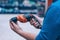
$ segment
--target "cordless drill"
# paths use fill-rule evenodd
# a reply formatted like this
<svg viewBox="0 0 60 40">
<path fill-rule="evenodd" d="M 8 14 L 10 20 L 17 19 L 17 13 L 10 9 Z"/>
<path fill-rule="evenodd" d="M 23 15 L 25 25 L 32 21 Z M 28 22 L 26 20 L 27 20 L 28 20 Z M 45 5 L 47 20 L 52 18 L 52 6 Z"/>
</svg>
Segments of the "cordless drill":
<svg viewBox="0 0 60 40">
<path fill-rule="evenodd" d="M 25 14 L 27 15 L 19 15 L 16 17 L 11 18 L 10 21 L 14 21 L 12 22 L 17 23 L 17 21 L 19 21 L 23 23 L 30 22 L 31 19 L 32 21 L 32 17 L 37 23 L 38 21 L 38 25 L 37 26 L 36 24 L 37 28 L 41 28 L 41 24 L 40 23 L 35 16 L 34 16 L 30 14 Z"/>
</svg>

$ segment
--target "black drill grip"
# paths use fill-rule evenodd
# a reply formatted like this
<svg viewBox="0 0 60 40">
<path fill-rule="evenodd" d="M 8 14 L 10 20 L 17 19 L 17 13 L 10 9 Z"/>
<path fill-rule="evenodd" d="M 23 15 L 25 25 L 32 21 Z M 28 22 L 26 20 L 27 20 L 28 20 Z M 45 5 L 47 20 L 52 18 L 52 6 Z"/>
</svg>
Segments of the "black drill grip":
<svg viewBox="0 0 60 40">
<path fill-rule="evenodd" d="M 10 19 L 10 23 L 11 22 L 17 23 L 17 17 L 14 17 Z"/>
</svg>

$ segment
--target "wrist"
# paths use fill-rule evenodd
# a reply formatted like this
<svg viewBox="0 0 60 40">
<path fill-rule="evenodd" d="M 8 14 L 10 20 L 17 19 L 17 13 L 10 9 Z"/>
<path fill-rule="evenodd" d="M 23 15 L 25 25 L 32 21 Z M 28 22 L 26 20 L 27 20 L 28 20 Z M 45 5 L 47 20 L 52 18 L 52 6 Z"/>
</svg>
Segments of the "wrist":
<svg viewBox="0 0 60 40">
<path fill-rule="evenodd" d="M 23 31 L 23 30 L 17 29 L 19 30 L 14 31 L 18 34 L 21 35 Z"/>
</svg>

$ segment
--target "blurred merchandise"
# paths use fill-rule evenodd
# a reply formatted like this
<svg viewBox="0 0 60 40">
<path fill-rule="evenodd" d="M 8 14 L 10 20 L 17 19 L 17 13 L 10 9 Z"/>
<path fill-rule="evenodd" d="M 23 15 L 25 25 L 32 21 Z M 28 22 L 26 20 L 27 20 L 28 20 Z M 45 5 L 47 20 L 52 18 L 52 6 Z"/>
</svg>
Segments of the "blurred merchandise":
<svg viewBox="0 0 60 40">
<path fill-rule="evenodd" d="M 0 14 L 6 14 L 6 13 L 10 14 L 8 13 L 12 14 L 10 13 L 14 14 L 18 14 L 22 13 L 25 14 L 29 13 L 41 15 L 44 15 L 45 7 L 45 0 L 0 0 Z"/>
</svg>

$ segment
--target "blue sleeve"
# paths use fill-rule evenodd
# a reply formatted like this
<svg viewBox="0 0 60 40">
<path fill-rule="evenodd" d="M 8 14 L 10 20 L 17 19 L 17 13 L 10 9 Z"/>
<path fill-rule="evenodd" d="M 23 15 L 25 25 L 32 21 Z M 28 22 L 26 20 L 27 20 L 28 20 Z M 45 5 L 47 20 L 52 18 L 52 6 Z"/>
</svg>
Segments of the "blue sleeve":
<svg viewBox="0 0 60 40">
<path fill-rule="evenodd" d="M 40 32 L 37 36 L 35 40 L 56 40 L 58 35 L 60 32 L 60 9 L 56 7 L 52 6 L 54 7 L 50 7 L 46 14 L 43 24 L 42 28 Z"/>
</svg>

